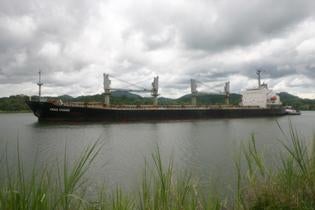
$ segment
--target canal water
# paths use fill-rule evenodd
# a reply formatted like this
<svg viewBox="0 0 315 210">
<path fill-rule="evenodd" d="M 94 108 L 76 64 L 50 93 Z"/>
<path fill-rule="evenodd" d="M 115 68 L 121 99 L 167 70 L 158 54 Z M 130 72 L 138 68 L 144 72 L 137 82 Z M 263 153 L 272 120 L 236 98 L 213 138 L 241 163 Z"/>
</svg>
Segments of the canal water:
<svg viewBox="0 0 315 210">
<path fill-rule="evenodd" d="M 6 114 L 0 114 L 0 150 L 2 165 L 6 150 L 11 165 L 16 164 L 17 152 L 17 146 L 26 171 L 30 170 L 36 161 L 36 165 L 53 165 L 64 159 L 65 150 L 70 161 L 77 159 L 84 149 L 98 140 L 102 146 L 101 151 L 92 165 L 87 175 L 90 181 L 97 185 L 105 183 L 109 187 L 120 186 L 131 190 L 139 184 L 144 167 L 145 159 L 149 164 L 155 150 L 158 146 L 164 162 L 174 160 L 174 166 L 177 171 L 187 171 L 195 176 L 203 186 L 215 185 L 225 191 L 232 189 L 235 182 L 235 173 L 234 162 L 237 158 L 241 142 L 247 142 L 252 134 L 255 135 L 258 147 L 265 155 L 269 161 L 276 161 L 279 156 L 279 151 L 283 151 L 279 140 L 285 140 L 278 124 L 287 132 L 290 121 L 305 140 L 309 142 L 313 137 L 315 130 L 315 112 L 303 112 L 301 116 L 269 118 L 232 119 L 218 119 L 202 120 L 155 122 L 111 123 L 101 123 L 89 124 L 85 123 L 67 124 L 56 123 L 52 124 L 38 123 L 36 118 L 30 113 Z"/>
</svg>

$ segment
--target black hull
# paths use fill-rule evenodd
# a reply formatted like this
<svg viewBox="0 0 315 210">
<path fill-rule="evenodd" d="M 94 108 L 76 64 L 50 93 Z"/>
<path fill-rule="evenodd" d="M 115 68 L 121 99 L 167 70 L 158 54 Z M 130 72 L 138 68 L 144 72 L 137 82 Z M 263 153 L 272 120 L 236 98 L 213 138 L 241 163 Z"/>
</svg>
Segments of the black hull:
<svg viewBox="0 0 315 210">
<path fill-rule="evenodd" d="M 83 107 L 73 106 L 55 105 L 51 103 L 31 101 L 26 101 L 28 105 L 40 121 L 109 121 L 107 122 L 116 121 L 135 121 L 158 120 L 178 120 L 199 119 L 222 118 L 238 118 L 261 117 L 273 117 L 286 115 L 285 109 L 281 107 L 264 109 L 260 108 L 232 107 L 189 107 L 167 107 L 135 108 L 111 107 L 107 108 L 97 107 Z"/>
</svg>

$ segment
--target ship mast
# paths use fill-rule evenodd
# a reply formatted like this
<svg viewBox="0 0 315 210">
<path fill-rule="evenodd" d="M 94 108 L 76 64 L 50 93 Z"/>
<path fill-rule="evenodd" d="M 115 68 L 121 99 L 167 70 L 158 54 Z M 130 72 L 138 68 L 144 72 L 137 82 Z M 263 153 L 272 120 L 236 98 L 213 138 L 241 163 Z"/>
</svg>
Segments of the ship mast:
<svg viewBox="0 0 315 210">
<path fill-rule="evenodd" d="M 261 86 L 261 70 L 257 70 L 256 75 L 257 73 L 258 79 L 258 88 L 262 87 Z"/>
<path fill-rule="evenodd" d="M 43 84 L 43 82 L 41 80 L 41 71 L 39 71 L 39 80 L 37 84 L 39 88 L 39 102 L 41 102 L 41 87 Z"/>
</svg>

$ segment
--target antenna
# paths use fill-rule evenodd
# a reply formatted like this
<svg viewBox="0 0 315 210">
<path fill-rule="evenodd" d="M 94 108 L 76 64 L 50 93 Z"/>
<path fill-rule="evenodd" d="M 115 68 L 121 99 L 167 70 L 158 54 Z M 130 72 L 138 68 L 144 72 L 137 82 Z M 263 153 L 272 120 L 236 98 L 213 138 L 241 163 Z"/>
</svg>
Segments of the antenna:
<svg viewBox="0 0 315 210">
<path fill-rule="evenodd" d="M 39 80 L 37 84 L 39 87 L 39 102 L 41 102 L 41 87 L 43 84 L 43 82 L 41 80 L 41 70 L 39 70 L 38 74 L 39 72 Z"/>
</svg>

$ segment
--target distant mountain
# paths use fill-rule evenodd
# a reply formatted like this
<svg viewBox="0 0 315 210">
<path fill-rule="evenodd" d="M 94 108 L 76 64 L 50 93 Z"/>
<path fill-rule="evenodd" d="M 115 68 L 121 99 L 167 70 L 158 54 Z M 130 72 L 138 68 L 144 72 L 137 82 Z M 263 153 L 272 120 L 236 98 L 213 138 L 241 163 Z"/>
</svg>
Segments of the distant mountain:
<svg viewBox="0 0 315 210">
<path fill-rule="evenodd" d="M 150 98 L 143 97 L 136 94 L 131 93 L 126 91 L 113 91 L 111 94 L 111 104 L 121 105 L 124 104 L 150 104 L 152 103 Z M 96 95 L 80 96 L 75 98 L 71 98 L 73 99 L 69 101 L 73 101 L 75 102 L 80 101 L 87 102 L 91 101 L 98 102 L 103 102 L 104 100 L 104 94 L 97 94 Z"/>
<path fill-rule="evenodd" d="M 286 92 L 280 92 L 279 95 L 282 101 L 283 100 L 288 101 L 293 101 L 300 100 L 302 99 L 297 96 L 290 94 Z"/>
<path fill-rule="evenodd" d="M 159 97 L 158 100 L 159 104 L 164 105 L 174 105 L 179 104 L 177 100 L 175 99 L 168 98 L 164 97 Z"/>
<path fill-rule="evenodd" d="M 206 94 L 202 93 L 197 96 L 197 104 L 202 104 L 200 105 L 207 104 L 222 104 L 226 101 L 223 100 L 225 100 L 223 95 L 215 94 Z M 241 99 L 241 95 L 237 94 L 230 94 L 230 96 L 229 101 L 230 99 L 230 104 L 232 104 L 236 105 L 240 103 Z M 191 101 L 191 94 L 187 94 L 175 100 L 179 103 L 185 103 L 189 104 Z"/>
<path fill-rule="evenodd" d="M 58 98 L 64 101 L 69 101 L 73 100 L 73 97 L 69 95 L 60 95 L 62 96 L 58 96 Z"/>
<path fill-rule="evenodd" d="M 152 104 L 153 102 L 152 97 L 145 97 L 125 91 L 113 91 L 111 94 L 111 104 L 121 105 L 124 104 L 133 104 L 137 105 L 144 104 Z M 17 95 L 13 96 L 0 98 L 0 111 L 22 111 L 29 110 L 24 101 L 29 99 L 29 97 L 24 95 Z M 278 93 L 279 94 L 284 105 L 290 105 L 298 109 L 303 110 L 315 110 L 315 100 L 309 99 L 303 99 L 293 95 L 285 92 Z M 104 102 L 104 94 L 97 94 L 95 95 L 91 95 L 74 97 L 66 95 L 56 97 L 64 101 L 71 102 L 83 101 L 84 102 L 89 102 L 93 101 L 98 102 Z M 201 105 L 206 104 L 224 104 L 224 95 L 208 94 L 202 94 L 202 93 L 197 96 L 197 103 Z M 159 97 L 159 104 L 164 105 L 187 104 L 191 104 L 191 94 L 187 94 L 176 99 L 174 99 L 163 97 Z M 241 94 L 230 94 L 230 104 L 236 105 L 240 103 L 241 99 Z M 38 99 L 38 96 L 32 96 L 33 101 L 34 100 Z"/>
<path fill-rule="evenodd" d="M 124 97 L 137 99 L 141 99 L 142 97 L 136 94 L 131 93 L 127 91 L 113 91 L 111 94 L 112 97 Z"/>
<path fill-rule="evenodd" d="M 280 98 L 284 105 L 289 105 L 301 110 L 315 110 L 315 100 L 309 99 L 303 99 L 296 96 L 290 94 L 286 92 L 282 92 L 280 93 L 279 94 Z"/>
</svg>

